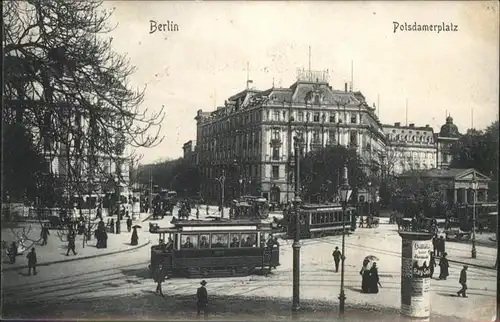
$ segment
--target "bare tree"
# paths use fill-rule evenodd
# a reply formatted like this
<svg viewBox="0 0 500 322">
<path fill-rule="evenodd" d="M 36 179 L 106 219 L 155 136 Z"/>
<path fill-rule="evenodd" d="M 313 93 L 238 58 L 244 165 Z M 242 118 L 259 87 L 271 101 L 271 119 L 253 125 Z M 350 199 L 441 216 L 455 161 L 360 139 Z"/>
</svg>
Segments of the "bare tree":
<svg viewBox="0 0 500 322">
<path fill-rule="evenodd" d="M 163 117 L 163 108 L 157 113 L 151 113 L 146 109 L 141 109 L 145 89 L 133 91 L 128 82 L 128 78 L 135 70 L 124 56 L 114 53 L 111 47 L 112 39 L 101 36 L 112 30 L 106 23 L 112 12 L 99 9 L 103 1 L 97 0 L 74 1 L 68 0 L 51 1 L 32 0 L 28 1 L 5 1 L 3 14 L 5 78 L 3 116 L 6 123 L 21 123 L 34 134 L 36 142 L 46 156 L 59 159 L 64 165 L 67 190 L 71 193 L 89 193 L 88 177 L 102 183 L 109 176 L 111 163 L 117 165 L 117 177 L 119 182 L 123 182 L 123 174 L 118 170 L 127 158 L 132 157 L 132 153 L 126 151 L 126 147 L 150 147 L 162 141 L 159 132 Z"/>
</svg>

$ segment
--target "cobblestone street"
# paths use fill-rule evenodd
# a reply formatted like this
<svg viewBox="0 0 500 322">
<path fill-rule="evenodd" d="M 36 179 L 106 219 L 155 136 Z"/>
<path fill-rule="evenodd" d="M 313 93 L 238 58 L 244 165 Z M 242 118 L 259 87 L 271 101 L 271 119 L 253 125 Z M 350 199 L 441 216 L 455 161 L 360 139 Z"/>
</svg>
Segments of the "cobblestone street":
<svg viewBox="0 0 500 322">
<path fill-rule="evenodd" d="M 121 318 L 190 318 L 193 314 L 198 280 L 177 278 L 169 280 L 164 284 L 165 299 L 153 294 L 156 285 L 150 277 L 147 267 L 149 263 L 149 246 L 135 251 L 71 263 L 62 263 L 40 268 L 38 276 L 23 276 L 23 272 L 4 272 L 5 315 L 9 317 L 26 318 L 30 317 Z M 400 294 L 400 238 L 392 225 L 382 225 L 376 229 L 359 229 L 346 239 L 346 282 L 347 307 L 354 320 L 394 320 L 399 318 Z M 250 318 L 257 319 L 263 315 L 272 320 L 288 316 L 291 308 L 292 274 L 292 250 L 290 241 L 281 241 L 281 265 L 267 277 L 254 275 L 242 278 L 209 278 L 207 287 L 211 301 L 211 308 L 218 318 L 232 318 L 248 314 Z M 490 321 L 495 312 L 496 302 L 496 270 L 471 267 L 469 271 L 469 299 L 464 299 L 454 296 L 459 288 L 458 277 L 462 265 L 451 263 L 450 275 L 447 281 L 433 280 L 431 298 L 433 321 Z M 332 268 L 331 251 L 333 247 L 340 244 L 340 236 L 303 240 L 301 271 L 301 305 L 308 319 L 333 319 L 336 315 L 340 281 L 340 273 L 334 273 Z M 373 254 L 380 258 L 380 274 L 382 287 L 379 294 L 362 294 L 359 290 L 361 284 L 359 273 L 362 257 Z M 446 246 L 450 256 L 468 252 L 468 245 L 449 242 Z M 496 254 L 496 249 L 481 247 L 478 251 L 478 260 L 492 257 Z M 160 222 L 168 222 L 167 217 Z"/>
</svg>

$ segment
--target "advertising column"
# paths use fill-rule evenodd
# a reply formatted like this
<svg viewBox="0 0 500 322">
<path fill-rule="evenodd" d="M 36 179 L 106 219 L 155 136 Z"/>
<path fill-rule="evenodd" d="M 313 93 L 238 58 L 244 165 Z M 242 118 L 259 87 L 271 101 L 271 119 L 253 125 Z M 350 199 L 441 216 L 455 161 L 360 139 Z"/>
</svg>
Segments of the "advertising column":
<svg viewBox="0 0 500 322">
<path fill-rule="evenodd" d="M 432 234 L 424 232 L 399 232 L 402 239 L 402 255 L 401 278 L 401 314 L 409 317 L 421 319 L 428 319 L 430 316 L 430 271 L 429 267 L 430 257 L 430 252 L 432 249 Z"/>
</svg>

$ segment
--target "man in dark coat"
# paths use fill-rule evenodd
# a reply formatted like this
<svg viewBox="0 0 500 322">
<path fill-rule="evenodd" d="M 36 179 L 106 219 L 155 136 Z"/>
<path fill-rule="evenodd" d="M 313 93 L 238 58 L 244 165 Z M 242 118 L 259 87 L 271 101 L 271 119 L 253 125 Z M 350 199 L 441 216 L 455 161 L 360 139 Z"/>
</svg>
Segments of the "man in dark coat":
<svg viewBox="0 0 500 322">
<path fill-rule="evenodd" d="M 208 302 L 208 294 L 205 285 L 208 283 L 204 280 L 202 280 L 200 284 L 202 286 L 197 289 L 196 298 L 197 296 L 197 315 L 200 315 L 200 312 L 203 311 L 205 316 L 209 315 L 208 314 L 207 308 Z"/>
<path fill-rule="evenodd" d="M 341 260 L 341 256 L 342 256 L 341 252 L 340 252 L 338 247 L 335 247 L 335 249 L 332 254 L 332 255 L 334 259 L 335 267 L 335 271 L 338 272 L 340 260 Z"/>
<path fill-rule="evenodd" d="M 159 265 L 155 273 L 155 280 L 157 284 L 156 293 L 159 293 L 163 298 L 164 294 L 162 292 L 162 283 L 164 282 L 165 278 L 165 271 L 162 265 Z"/>
<path fill-rule="evenodd" d="M 127 226 L 128 233 L 129 232 L 130 232 L 132 228 L 132 219 L 129 217 L 126 222 Z"/>
<path fill-rule="evenodd" d="M 31 275 L 31 270 L 33 270 L 33 274 L 36 275 L 37 275 L 36 268 L 37 261 L 37 257 L 35 252 L 35 248 L 32 248 L 30 253 L 26 256 L 28 260 L 28 275 Z"/>
<path fill-rule="evenodd" d="M 47 241 L 48 237 L 50 234 L 48 227 L 44 225 L 42 228 L 41 234 L 42 240 L 42 246 L 47 245 Z"/>
<path fill-rule="evenodd" d="M 77 254 L 75 250 L 75 238 L 74 234 L 70 234 L 72 233 L 68 234 L 68 246 L 66 256 L 69 256 L 69 252 L 72 251 L 74 255 L 78 255 Z"/>
<path fill-rule="evenodd" d="M 443 237 L 444 236 L 440 236 L 439 240 L 438 241 L 438 257 L 440 254 L 442 257 L 445 252 L 445 241 Z"/>
<path fill-rule="evenodd" d="M 458 296 L 462 295 L 463 297 L 467 298 L 466 292 L 467 288 L 467 270 L 468 266 L 466 265 L 464 265 L 462 270 L 461 271 L 459 281 L 462 287 L 457 293 Z"/>
<path fill-rule="evenodd" d="M 433 251 L 429 251 L 430 253 L 430 259 L 429 263 L 430 277 L 432 279 L 434 271 L 435 266 L 436 268 L 436 263 L 435 256 Z"/>
</svg>

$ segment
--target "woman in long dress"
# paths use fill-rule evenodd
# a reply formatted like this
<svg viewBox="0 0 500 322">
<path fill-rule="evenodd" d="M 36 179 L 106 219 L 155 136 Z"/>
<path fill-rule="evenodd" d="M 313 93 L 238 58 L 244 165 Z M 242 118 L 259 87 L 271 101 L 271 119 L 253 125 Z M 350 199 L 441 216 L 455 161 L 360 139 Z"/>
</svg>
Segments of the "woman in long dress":
<svg viewBox="0 0 500 322">
<path fill-rule="evenodd" d="M 439 279 L 443 279 L 446 280 L 446 279 L 449 275 L 449 263 L 446 257 L 447 255 L 447 253 L 445 252 L 440 260 L 439 264 L 440 268 L 440 272 Z"/>
<path fill-rule="evenodd" d="M 368 266 L 369 262 L 370 261 L 365 259 L 363 262 L 363 265 L 360 272 L 360 275 L 362 275 L 362 285 L 361 290 L 362 288 L 362 293 L 369 293 L 370 287 L 369 282 L 370 272 Z"/>
<path fill-rule="evenodd" d="M 379 292 L 379 288 L 378 287 L 380 284 L 379 280 L 378 269 L 376 263 L 374 262 L 369 272 L 370 274 L 369 281 L 370 279 L 369 288 L 370 293 L 375 293 L 375 294 Z"/>
</svg>

